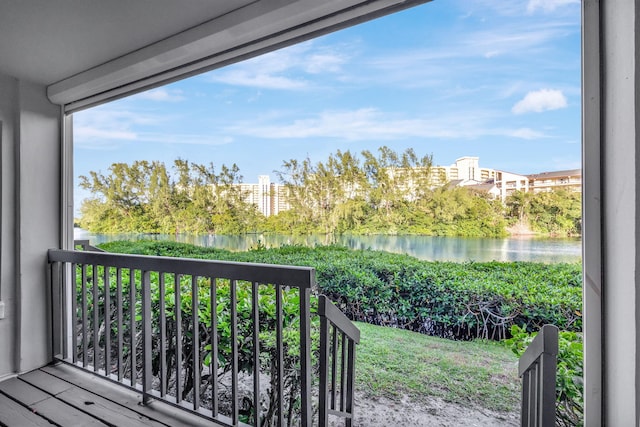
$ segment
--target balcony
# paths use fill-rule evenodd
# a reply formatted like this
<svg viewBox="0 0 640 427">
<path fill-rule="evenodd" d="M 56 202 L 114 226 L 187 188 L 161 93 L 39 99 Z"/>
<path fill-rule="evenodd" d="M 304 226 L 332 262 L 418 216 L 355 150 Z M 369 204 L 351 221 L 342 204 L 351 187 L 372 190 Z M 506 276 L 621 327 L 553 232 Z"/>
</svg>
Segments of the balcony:
<svg viewBox="0 0 640 427">
<path fill-rule="evenodd" d="M 98 423 L 111 421 L 100 419 L 100 414 L 115 414 L 133 419 L 154 420 L 172 425 L 208 423 L 224 426 L 253 426 L 326 425 L 337 421 L 352 425 L 355 360 L 355 346 L 359 340 L 359 330 L 324 296 L 314 296 L 315 272 L 313 268 L 114 254 L 96 251 L 85 243 L 82 251 L 50 250 L 48 256 L 51 269 L 52 343 L 55 364 L 10 380 L 0 385 L 0 396 L 9 394 L 18 385 L 20 390 L 31 387 L 47 398 L 32 400 L 29 393 L 12 397 L 47 420 L 61 416 L 61 412 L 37 408 L 40 402 L 58 400 L 85 418 L 90 412 Z M 61 397 L 72 387 L 74 399 Z M 142 405 L 131 404 L 133 394 Z"/>
</svg>

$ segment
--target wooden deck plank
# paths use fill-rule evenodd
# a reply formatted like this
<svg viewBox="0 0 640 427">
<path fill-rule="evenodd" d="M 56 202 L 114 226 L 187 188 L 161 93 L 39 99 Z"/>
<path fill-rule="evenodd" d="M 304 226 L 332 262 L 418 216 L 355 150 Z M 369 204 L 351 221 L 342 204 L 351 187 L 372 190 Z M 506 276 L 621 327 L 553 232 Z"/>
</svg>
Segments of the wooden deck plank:
<svg viewBox="0 0 640 427">
<path fill-rule="evenodd" d="M 66 427 L 75 426 L 103 426 L 107 425 L 63 402 L 58 400 L 53 396 L 18 378 L 13 378 L 0 384 L 0 391 L 4 394 L 16 400 L 21 402 L 42 417 L 55 423 Z"/>
<path fill-rule="evenodd" d="M 89 412 L 94 417 L 106 423 L 112 424 L 123 427 L 149 426 L 158 427 L 162 427 L 166 425 L 160 423 L 100 396 L 84 389 L 75 386 L 61 379 L 43 371 L 34 371 L 22 376 L 20 378 L 49 393 L 54 394 L 56 398 L 80 410 Z"/>
<path fill-rule="evenodd" d="M 7 396 L 0 394 L 0 425 L 28 427 L 51 427 L 52 425 L 49 421 L 32 412 L 31 410 L 15 402 Z"/>
<path fill-rule="evenodd" d="M 103 427 L 108 425 L 77 409 L 53 397 L 34 404 L 33 409 L 38 413 L 57 424 L 66 427 L 72 427 L 99 426 Z"/>
<path fill-rule="evenodd" d="M 32 406 L 38 402 L 48 399 L 52 396 L 24 382 L 17 378 L 13 378 L 11 379 L 0 383 L 0 391 L 6 395 L 11 397 L 15 400 L 21 402 L 27 406 Z"/>
<path fill-rule="evenodd" d="M 44 366 L 41 370 L 56 377 L 69 382 L 85 390 L 90 391 L 122 406 L 158 422 L 170 426 L 193 426 L 212 427 L 212 422 L 196 415 L 191 414 L 173 406 L 159 402 L 152 402 L 148 405 L 141 405 L 142 399 L 141 394 L 105 380 L 105 379 L 65 364 L 61 363 L 56 365 Z"/>
<path fill-rule="evenodd" d="M 74 387 L 73 385 L 68 382 L 59 379 L 39 370 L 36 370 L 20 375 L 19 379 L 38 388 L 51 395 L 55 396 Z"/>
</svg>

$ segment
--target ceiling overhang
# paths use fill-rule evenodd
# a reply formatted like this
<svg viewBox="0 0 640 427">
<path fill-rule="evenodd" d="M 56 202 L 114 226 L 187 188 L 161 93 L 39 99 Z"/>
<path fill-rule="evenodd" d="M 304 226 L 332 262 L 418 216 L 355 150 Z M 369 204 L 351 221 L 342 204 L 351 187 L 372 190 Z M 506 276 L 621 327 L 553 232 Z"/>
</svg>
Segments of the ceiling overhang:
<svg viewBox="0 0 640 427">
<path fill-rule="evenodd" d="M 72 112 L 223 66 L 384 15 L 429 1 L 421 0 L 261 0 L 250 4 L 124 55 L 62 80 L 48 86 L 47 93 L 53 103 L 64 105 L 67 112 Z"/>
</svg>

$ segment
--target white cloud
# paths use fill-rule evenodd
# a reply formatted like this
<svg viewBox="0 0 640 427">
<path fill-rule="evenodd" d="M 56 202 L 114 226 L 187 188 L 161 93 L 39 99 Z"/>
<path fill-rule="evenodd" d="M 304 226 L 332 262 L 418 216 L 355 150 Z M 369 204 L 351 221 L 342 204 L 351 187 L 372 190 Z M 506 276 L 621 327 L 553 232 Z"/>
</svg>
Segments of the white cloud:
<svg viewBox="0 0 640 427">
<path fill-rule="evenodd" d="M 209 145 L 221 145 L 233 142 L 233 138 L 227 135 L 205 134 L 189 134 L 169 132 L 161 132 L 162 126 L 168 122 L 175 119 L 167 115 L 143 113 L 130 110 L 117 110 L 103 107 L 99 107 L 78 113 L 74 117 L 74 144 L 85 149 L 104 150 L 110 150 L 119 149 L 123 143 L 147 143 L 170 144 Z"/>
<path fill-rule="evenodd" d="M 221 73 L 218 75 L 212 76 L 212 80 L 217 82 L 231 85 L 253 87 L 264 89 L 299 90 L 307 88 L 311 84 L 307 81 L 293 79 L 286 77 L 256 72 L 254 73 L 244 70 L 234 70 Z"/>
<path fill-rule="evenodd" d="M 160 88 L 147 91 L 134 96 L 137 98 L 163 102 L 176 102 L 183 101 L 185 98 L 181 90 L 172 90 L 170 91 L 164 88 Z"/>
<path fill-rule="evenodd" d="M 134 130 L 140 126 L 154 125 L 163 119 L 161 117 L 125 110 L 117 110 L 103 107 L 99 107 L 74 114 L 74 143 L 79 146 L 90 148 L 101 149 L 108 148 L 110 144 L 113 146 L 115 141 L 133 141 L 138 139 L 138 132 Z"/>
<path fill-rule="evenodd" d="M 80 141 L 85 140 L 99 139 L 120 140 L 133 140 L 137 139 L 137 134 L 134 132 L 123 130 L 114 130 L 104 129 L 88 126 L 74 126 L 73 130 L 75 139 Z"/>
<path fill-rule="evenodd" d="M 337 52 L 339 47 L 315 47 L 312 42 L 307 42 L 260 56 L 234 65 L 223 70 L 219 70 L 209 73 L 210 81 L 232 85 L 253 87 L 265 89 L 290 90 L 299 90 L 308 89 L 317 85 L 311 80 L 309 75 L 315 76 L 329 73 L 334 74 L 342 72 L 342 65 L 348 61 L 346 54 Z"/>
<path fill-rule="evenodd" d="M 547 13 L 555 11 L 557 8 L 568 5 L 573 4 L 580 4 L 580 0 L 529 0 L 527 6 L 527 12 L 532 13 L 539 9 L 540 9 Z"/>
<path fill-rule="evenodd" d="M 337 73 L 342 71 L 342 66 L 346 61 L 346 57 L 330 52 L 326 51 L 310 55 L 306 59 L 304 68 L 306 72 L 313 74 L 328 73 Z"/>
<path fill-rule="evenodd" d="M 228 144 L 234 141 L 233 137 L 225 136 L 194 134 L 152 133 L 143 133 L 137 136 L 137 140 L 143 142 L 170 144 L 206 145 L 221 145 Z"/>
<path fill-rule="evenodd" d="M 409 117 L 393 113 L 385 113 L 373 108 L 363 108 L 349 111 L 325 111 L 313 116 L 286 122 L 284 116 L 277 120 L 273 117 L 259 119 L 251 123 L 241 122 L 224 129 L 230 134 L 269 139 L 302 139 L 325 138 L 340 139 L 348 141 L 375 140 L 398 140 L 407 138 L 474 139 L 484 136 L 502 136 L 526 139 L 543 138 L 544 134 L 527 128 L 521 129 L 497 128 L 490 125 L 491 117 L 484 112 L 456 112 L 448 117 L 442 115 L 437 118 Z"/>
<path fill-rule="evenodd" d="M 547 136 L 542 133 L 533 130 L 529 128 L 520 128 L 509 132 L 509 136 L 521 139 L 525 139 L 529 140 L 534 139 L 544 138 Z"/>
<path fill-rule="evenodd" d="M 542 89 L 541 90 L 529 92 L 524 98 L 516 103 L 512 108 L 512 112 L 516 114 L 521 114 L 531 112 L 540 112 L 559 109 L 568 107 L 567 100 L 564 94 L 560 90 Z"/>
</svg>

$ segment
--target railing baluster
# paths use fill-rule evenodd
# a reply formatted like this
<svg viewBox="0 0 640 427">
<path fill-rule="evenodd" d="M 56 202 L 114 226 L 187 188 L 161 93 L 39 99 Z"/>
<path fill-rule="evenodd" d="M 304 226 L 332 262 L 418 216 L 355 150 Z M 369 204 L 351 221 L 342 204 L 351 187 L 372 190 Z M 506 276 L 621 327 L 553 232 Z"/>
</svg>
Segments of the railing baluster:
<svg viewBox="0 0 640 427">
<path fill-rule="evenodd" d="M 150 397 L 152 373 L 152 324 L 151 301 L 150 271 L 141 271 L 142 323 L 142 339 L 143 343 L 142 348 L 142 378 L 143 400 L 143 404 L 148 404 Z"/>
<path fill-rule="evenodd" d="M 355 343 L 351 340 L 349 340 L 348 347 L 348 366 L 347 370 L 348 374 L 347 381 L 346 400 L 346 404 L 345 411 L 346 412 L 352 415 L 352 417 L 346 420 L 346 427 L 351 427 L 352 425 L 354 408 L 354 399 L 355 377 L 355 350 L 356 352 Z"/>
<path fill-rule="evenodd" d="M 330 330 L 328 322 L 325 316 L 320 316 L 320 348 L 319 379 L 320 383 L 319 404 L 319 422 L 320 426 L 326 426 L 328 423 L 328 417 L 327 398 L 328 394 L 327 385 L 327 380 L 329 361 L 329 338 Z"/>
<path fill-rule="evenodd" d="M 167 377 L 166 348 L 166 321 L 165 298 L 165 274 L 161 272 L 158 273 L 159 297 L 159 318 L 160 340 L 159 344 L 160 362 L 160 393 L 161 397 L 165 397 L 167 392 Z"/>
<path fill-rule="evenodd" d="M 531 370 L 531 376 L 532 380 L 530 383 L 530 401 L 529 399 L 530 411 L 529 417 L 532 426 L 536 426 L 537 414 L 537 391 L 538 385 L 537 380 L 538 382 L 537 375 L 537 365 Z"/>
<path fill-rule="evenodd" d="M 527 371 L 522 376 L 523 380 L 522 397 L 521 406 L 521 410 L 522 426 L 529 426 L 530 402 L 530 397 L 531 387 L 530 382 L 531 372 Z"/>
<path fill-rule="evenodd" d="M 341 383 L 340 388 L 340 410 L 345 412 L 346 402 L 346 390 L 347 358 L 347 339 L 346 334 L 342 331 L 341 340 L 341 348 L 342 352 L 341 357 L 341 366 L 340 379 Z"/>
<path fill-rule="evenodd" d="M 192 287 L 191 291 L 192 297 L 192 352 L 193 374 L 194 378 L 193 383 L 193 409 L 198 410 L 200 406 L 200 371 L 201 367 L 199 349 L 200 351 L 199 323 L 198 280 L 198 276 L 194 275 L 192 277 Z"/>
<path fill-rule="evenodd" d="M 256 282 L 252 282 L 252 302 L 253 344 L 253 364 L 254 362 L 253 376 L 254 412 L 254 426 L 259 426 L 260 406 L 260 383 L 259 379 L 260 373 L 260 357 L 259 334 L 259 284 Z"/>
<path fill-rule="evenodd" d="M 122 271 L 121 267 L 116 269 L 117 305 L 117 342 L 118 358 L 117 375 L 118 381 L 123 381 L 123 342 L 124 338 L 123 323 L 123 304 Z"/>
<path fill-rule="evenodd" d="M 87 289 L 87 269 L 86 264 L 82 264 L 82 276 L 81 278 L 82 282 L 81 287 L 82 309 L 82 334 L 83 356 L 83 367 L 86 367 L 88 364 L 88 343 L 87 336 L 88 314 Z"/>
<path fill-rule="evenodd" d="M 104 356 L 105 360 L 104 364 L 105 374 L 107 377 L 111 371 L 111 310 L 110 287 L 110 267 L 104 265 L 103 276 L 104 300 L 104 311 L 105 333 L 105 345 Z"/>
<path fill-rule="evenodd" d="M 175 382 L 176 386 L 176 402 L 179 403 L 182 399 L 182 381 L 181 377 L 182 363 L 182 332 L 181 299 L 181 293 L 180 274 L 175 274 L 174 283 L 174 301 L 175 323 L 175 334 L 176 370 L 175 374 L 176 378 Z"/>
<path fill-rule="evenodd" d="M 93 362 L 94 372 L 98 372 L 99 366 L 99 360 L 100 354 L 99 349 L 100 327 L 99 304 L 98 268 L 95 264 L 92 267 L 92 276 L 93 286 L 92 291 L 93 325 Z"/>
<path fill-rule="evenodd" d="M 218 303 L 217 299 L 218 295 L 218 279 L 211 277 L 209 290 L 211 294 L 209 300 L 211 312 L 211 357 L 208 359 L 212 362 L 209 367 L 211 376 L 211 414 L 214 418 L 218 416 Z"/>
<path fill-rule="evenodd" d="M 71 304 L 71 310 L 72 314 L 71 319 L 71 325 L 72 356 L 72 361 L 75 365 L 78 361 L 78 328 L 77 285 L 77 269 L 78 265 L 74 263 L 71 266 Z"/>
<path fill-rule="evenodd" d="M 131 365 L 130 368 L 130 374 L 131 386 L 136 388 L 137 364 L 136 355 L 137 351 L 136 336 L 136 302 L 137 294 L 136 289 L 135 270 L 131 267 L 129 270 L 129 293 L 130 337 L 130 346 L 129 353 Z"/>
<path fill-rule="evenodd" d="M 277 400 L 278 413 L 277 426 L 280 427 L 284 426 L 283 381 L 284 376 L 283 345 L 283 316 L 282 297 L 283 287 L 280 285 L 276 285 L 276 347 L 277 369 Z"/>
<path fill-rule="evenodd" d="M 232 408 L 231 418 L 234 426 L 238 424 L 239 417 L 238 402 L 238 365 L 237 318 L 237 281 L 233 279 L 230 283 L 230 296 L 231 298 L 230 305 L 231 340 L 231 350 L 232 354 L 231 361 L 232 365 L 231 369 L 232 375 L 232 400 L 231 404 Z"/>
<path fill-rule="evenodd" d="M 210 367 L 211 373 L 212 395 L 212 416 L 217 417 L 219 412 L 218 397 L 218 381 L 217 377 L 218 365 L 218 345 L 217 332 L 218 328 L 217 315 L 217 278 L 210 278 L 210 301 L 211 323 L 211 357 L 210 359 L 211 363 Z"/>
<path fill-rule="evenodd" d="M 301 402 L 301 426 L 307 426 L 311 425 L 311 417 L 312 413 L 311 404 L 311 362 L 310 358 L 311 348 L 310 319 L 311 315 L 310 308 L 310 300 L 311 288 L 299 288 L 300 296 L 299 301 L 300 313 L 300 358 L 301 380 L 300 384 Z"/>
<path fill-rule="evenodd" d="M 332 325 L 331 331 L 332 331 L 331 361 L 332 367 L 332 373 L 331 377 L 332 381 L 331 386 L 331 409 L 336 409 L 336 392 L 337 384 L 336 386 L 337 378 L 337 365 L 338 343 L 338 335 L 336 326 Z"/>
</svg>

